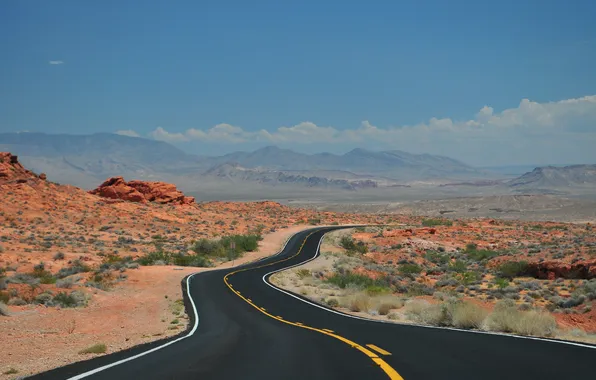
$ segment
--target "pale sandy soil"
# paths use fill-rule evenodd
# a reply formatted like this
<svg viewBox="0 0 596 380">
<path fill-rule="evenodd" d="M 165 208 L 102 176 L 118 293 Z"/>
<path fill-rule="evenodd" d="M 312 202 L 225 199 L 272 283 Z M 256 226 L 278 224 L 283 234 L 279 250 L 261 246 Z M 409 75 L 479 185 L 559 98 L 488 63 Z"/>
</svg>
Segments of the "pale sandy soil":
<svg viewBox="0 0 596 380">
<path fill-rule="evenodd" d="M 107 345 L 107 354 L 137 345 L 180 333 L 187 325 L 188 319 L 184 312 L 174 315 L 181 310 L 175 301 L 182 298 L 181 281 L 187 274 L 228 267 L 232 264 L 225 263 L 215 268 L 199 268 L 164 266 L 142 267 L 136 270 L 127 270 L 128 280 L 108 292 L 96 290 L 87 308 L 61 309 L 30 305 L 12 309 L 13 315 L 7 318 L 0 318 L 0 335 L 2 339 L 2 347 L 11 347 L 0 355 L 0 379 L 9 379 L 33 374 L 78 361 L 87 359 L 90 355 L 80 355 L 79 351 L 100 342 Z M 259 251 L 247 253 L 233 264 L 238 265 L 277 253 L 285 241 L 293 234 L 311 226 L 298 225 L 264 235 L 264 239 L 260 242 Z M 18 370 L 17 374 L 3 375 L 11 368 Z M 178 318 L 179 324 L 170 323 Z"/>
</svg>

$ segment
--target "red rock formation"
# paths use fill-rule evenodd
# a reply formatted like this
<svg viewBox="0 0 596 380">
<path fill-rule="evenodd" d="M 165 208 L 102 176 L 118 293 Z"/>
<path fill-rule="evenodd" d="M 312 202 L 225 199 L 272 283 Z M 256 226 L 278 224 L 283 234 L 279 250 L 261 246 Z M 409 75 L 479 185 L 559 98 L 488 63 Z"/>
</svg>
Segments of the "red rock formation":
<svg viewBox="0 0 596 380">
<path fill-rule="evenodd" d="M 583 260 L 572 264 L 550 260 L 552 261 L 534 262 L 528 263 L 528 273 L 534 277 L 542 279 L 547 279 L 552 280 L 556 278 L 581 279 L 587 279 L 596 278 L 596 260 Z"/>
<path fill-rule="evenodd" d="M 133 202 L 154 202 L 164 204 L 190 205 L 195 203 L 194 197 L 188 197 L 178 190 L 175 185 L 162 182 L 150 182 L 137 180 L 126 182 L 123 177 L 113 177 L 101 184 L 97 189 L 90 191 L 91 194 L 98 195 L 105 198 L 116 199 Z"/>
<path fill-rule="evenodd" d="M 0 181 L 5 182 L 12 182 L 23 183 L 29 180 L 41 178 L 31 171 L 24 168 L 18 161 L 18 157 L 8 152 L 0 152 Z M 45 176 L 41 179 L 45 180 Z"/>
</svg>

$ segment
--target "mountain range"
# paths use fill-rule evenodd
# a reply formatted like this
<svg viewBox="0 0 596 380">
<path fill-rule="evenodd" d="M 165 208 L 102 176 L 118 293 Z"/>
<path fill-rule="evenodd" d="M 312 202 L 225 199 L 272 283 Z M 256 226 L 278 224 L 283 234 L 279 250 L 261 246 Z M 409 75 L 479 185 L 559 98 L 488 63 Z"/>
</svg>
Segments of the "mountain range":
<svg viewBox="0 0 596 380">
<path fill-rule="evenodd" d="M 46 173 L 51 180 L 90 189 L 95 187 L 109 177 L 122 176 L 128 179 L 162 180 L 174 183 L 186 191 L 196 191 L 207 187 L 216 193 L 222 187 L 237 189 L 240 193 L 244 187 L 264 190 L 278 188 L 354 191 L 410 187 L 419 185 L 436 186 L 452 182 L 470 186 L 495 183 L 494 187 L 510 189 L 515 192 L 570 187 L 585 187 L 595 183 L 595 165 L 579 165 L 561 168 L 553 167 L 538 168 L 510 181 L 501 174 L 474 167 L 449 157 L 427 154 L 414 154 L 396 150 L 378 151 L 355 149 L 340 155 L 328 153 L 306 154 L 270 146 L 250 152 L 235 152 L 219 156 L 204 156 L 189 154 L 168 143 L 148 139 L 105 133 L 78 135 L 31 133 L 0 133 L 0 151 L 8 151 L 19 156 L 23 163 L 37 172 Z"/>
</svg>

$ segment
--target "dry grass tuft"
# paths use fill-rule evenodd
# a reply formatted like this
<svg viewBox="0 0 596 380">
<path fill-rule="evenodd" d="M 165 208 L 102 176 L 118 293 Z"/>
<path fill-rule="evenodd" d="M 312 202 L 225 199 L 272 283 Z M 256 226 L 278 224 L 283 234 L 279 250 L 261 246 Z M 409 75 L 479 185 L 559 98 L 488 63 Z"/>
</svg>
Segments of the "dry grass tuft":
<svg viewBox="0 0 596 380">
<path fill-rule="evenodd" d="M 494 310 L 484 321 L 483 326 L 484 330 L 512 333 L 523 335 L 542 336 L 553 336 L 557 329 L 557 324 L 555 318 L 547 312 L 533 310 L 527 311 L 519 311 L 513 302 L 502 302 L 497 303 Z"/>
<path fill-rule="evenodd" d="M 364 293 L 360 293 L 350 297 L 349 303 L 349 309 L 354 312 L 359 312 L 363 311 L 365 312 L 369 310 L 371 306 L 371 297 Z"/>
<path fill-rule="evenodd" d="M 106 344 L 100 343 L 89 347 L 80 351 L 79 350 L 79 354 L 98 354 L 105 353 L 107 350 Z"/>
<path fill-rule="evenodd" d="M 473 303 L 469 302 L 462 302 L 460 303 L 454 304 L 450 311 L 452 322 L 452 326 L 464 329 L 481 328 L 483 322 L 488 315 L 488 311 Z"/>
</svg>

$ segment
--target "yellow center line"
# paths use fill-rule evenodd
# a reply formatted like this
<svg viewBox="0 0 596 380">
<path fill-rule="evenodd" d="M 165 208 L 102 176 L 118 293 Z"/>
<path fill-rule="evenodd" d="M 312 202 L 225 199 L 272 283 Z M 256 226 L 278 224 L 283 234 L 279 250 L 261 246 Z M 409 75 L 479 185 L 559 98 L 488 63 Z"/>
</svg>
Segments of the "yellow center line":
<svg viewBox="0 0 596 380">
<path fill-rule="evenodd" d="M 301 252 L 308 238 L 317 231 L 312 231 L 305 239 L 296 254 L 293 255 L 284 259 L 252 268 L 244 268 L 229 273 L 224 276 L 224 282 L 233 292 L 250 305 L 260 312 L 272 318 L 284 323 L 309 330 L 315 331 L 339 340 L 362 352 L 380 367 L 388 376 L 392 380 L 404 380 L 403 377 L 381 358 L 373 352 L 366 348 L 348 339 L 336 334 L 332 330 L 324 329 L 320 329 L 297 323 L 284 320 L 282 317 L 273 315 L 253 303 L 247 298 L 241 295 L 239 291 L 233 289 L 228 280 L 229 277 L 235 274 L 242 272 L 261 268 L 287 261 L 298 256 Z"/>
<path fill-rule="evenodd" d="M 373 344 L 366 344 L 366 346 L 370 348 L 383 355 L 391 355 L 391 353 Z"/>
</svg>

